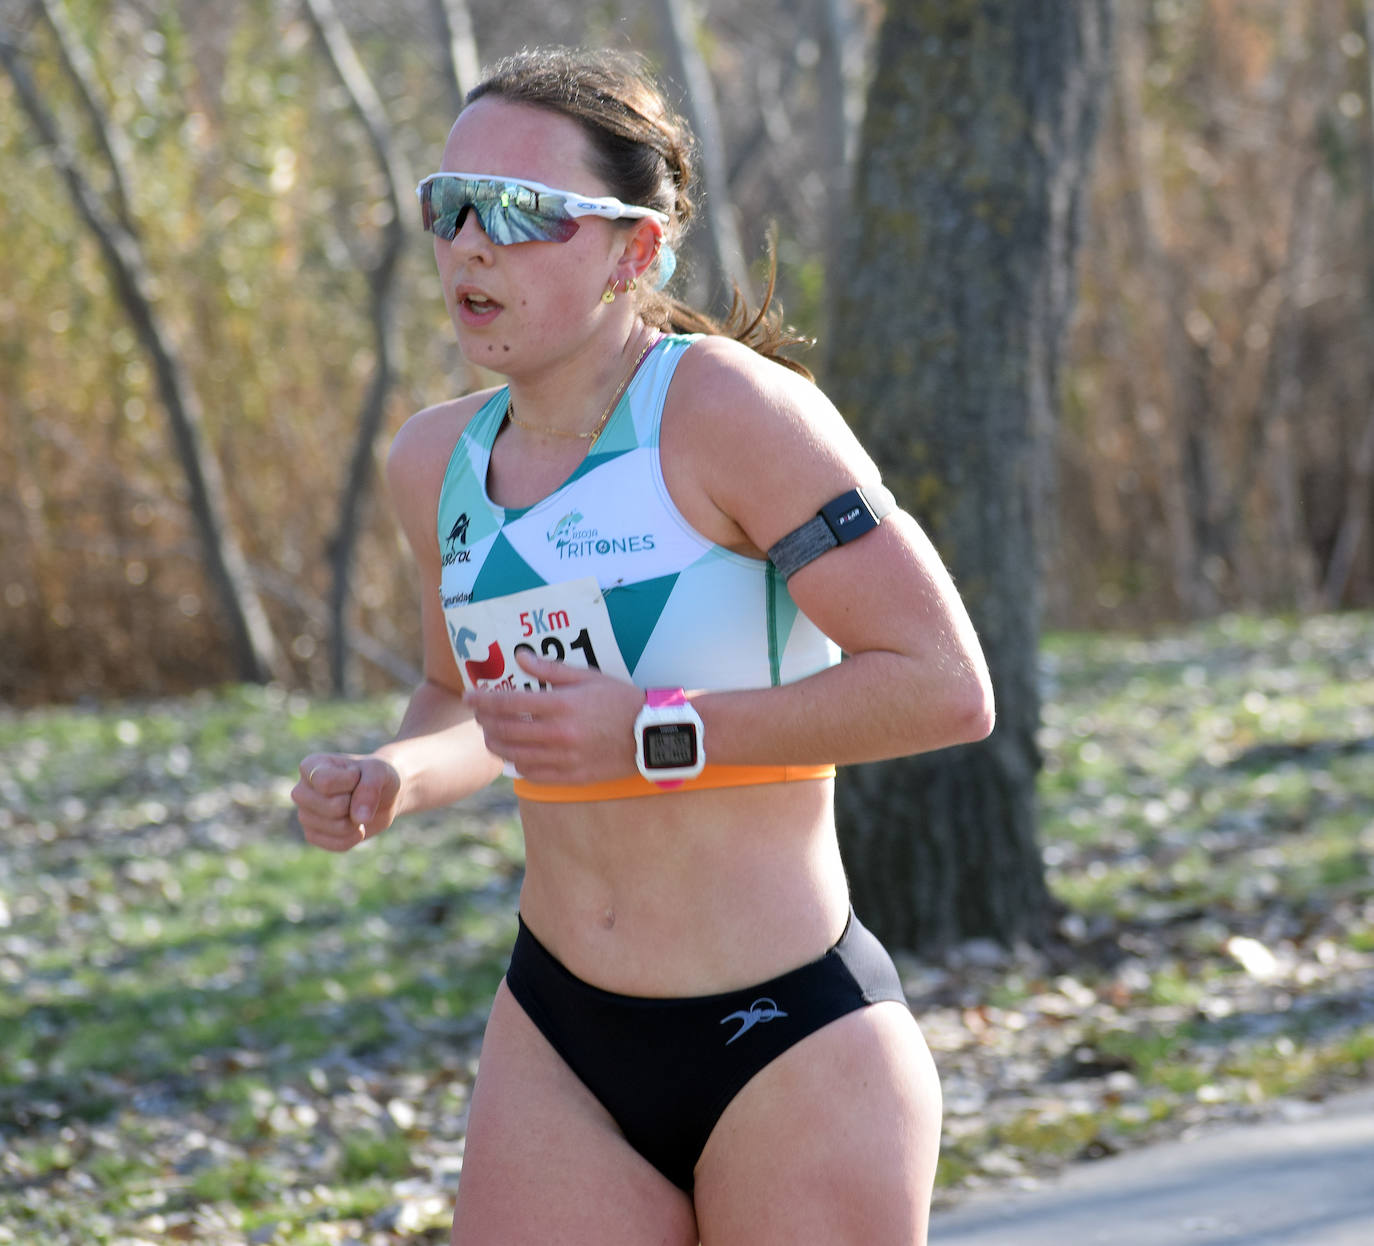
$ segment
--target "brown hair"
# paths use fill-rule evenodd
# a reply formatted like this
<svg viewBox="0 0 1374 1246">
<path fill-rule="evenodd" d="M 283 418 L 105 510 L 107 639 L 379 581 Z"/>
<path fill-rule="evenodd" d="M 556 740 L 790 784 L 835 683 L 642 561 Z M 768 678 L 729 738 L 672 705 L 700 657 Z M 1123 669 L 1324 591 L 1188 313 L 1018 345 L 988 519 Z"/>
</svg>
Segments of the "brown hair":
<svg viewBox="0 0 1374 1246">
<path fill-rule="evenodd" d="M 551 47 L 525 50 L 498 61 L 467 95 L 467 104 L 487 95 L 547 109 L 578 122 L 589 139 L 594 170 L 616 196 L 625 202 L 658 209 L 669 215 L 664 242 L 676 249 L 693 215 L 693 137 L 685 121 L 673 113 L 639 57 L 624 53 Z M 723 323 L 658 289 L 640 289 L 641 312 L 647 322 L 664 331 L 730 336 L 778 363 L 811 378 L 809 369 L 782 353 L 786 348 L 810 344 L 810 340 L 784 327 L 778 315 L 770 313 L 776 282 L 776 249 L 770 236 L 768 281 L 761 307 L 752 313 L 738 285 L 734 287 L 731 310 Z"/>
</svg>

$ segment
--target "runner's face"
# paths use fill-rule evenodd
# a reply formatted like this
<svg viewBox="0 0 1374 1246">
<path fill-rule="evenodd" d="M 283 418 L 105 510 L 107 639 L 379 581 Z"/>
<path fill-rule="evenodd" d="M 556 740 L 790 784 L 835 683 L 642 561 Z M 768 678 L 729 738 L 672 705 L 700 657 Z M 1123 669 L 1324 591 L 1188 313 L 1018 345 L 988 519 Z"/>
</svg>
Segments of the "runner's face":
<svg viewBox="0 0 1374 1246">
<path fill-rule="evenodd" d="M 563 345 L 571 348 L 606 315 L 601 297 L 624 245 L 624 228 L 593 217 L 580 218 L 578 230 L 567 242 L 532 242 L 495 246 L 470 210 L 452 241 L 434 237 L 435 255 L 446 304 L 462 350 L 469 360 L 503 374 Z M 592 195 L 612 193 L 589 169 L 587 139 L 578 123 L 551 111 L 487 96 L 464 109 L 448 137 L 441 168 L 446 171 L 507 176 Z"/>
</svg>

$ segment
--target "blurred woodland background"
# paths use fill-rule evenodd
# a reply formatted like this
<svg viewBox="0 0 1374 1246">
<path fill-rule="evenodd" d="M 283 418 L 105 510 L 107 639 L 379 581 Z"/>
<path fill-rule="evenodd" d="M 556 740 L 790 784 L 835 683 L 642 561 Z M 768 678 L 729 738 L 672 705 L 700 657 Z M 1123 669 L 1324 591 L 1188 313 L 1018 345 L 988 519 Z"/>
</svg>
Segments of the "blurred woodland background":
<svg viewBox="0 0 1374 1246">
<path fill-rule="evenodd" d="M 364 753 L 385 739 L 419 659 L 416 583 L 380 474 L 392 433 L 414 410 L 484 383 L 455 348 L 414 196 L 480 66 L 525 45 L 556 42 L 638 49 L 658 67 L 702 139 L 703 202 L 673 287 L 721 311 L 733 277 L 759 296 L 773 227 L 786 318 L 819 341 L 806 358 L 955 571 L 995 676 L 999 726 L 984 743 L 842 771 L 836 816 L 855 905 L 900 960 L 946 1087 L 940 1188 L 1023 1178 L 1213 1121 L 1318 1098 L 1374 1076 L 1374 130 L 1374 0 L 588 0 L 0 0 L 0 1241 L 445 1241 L 477 1048 L 514 933 L 523 851 L 508 786 L 434 812 L 346 859 L 312 849 L 286 820 L 294 761 L 321 744 Z"/>
<path fill-rule="evenodd" d="M 0 700 L 13 704 L 172 693 L 242 678 L 214 573 L 243 585 L 252 604 L 240 626 L 265 630 L 276 678 L 307 690 L 388 688 L 411 677 L 418 650 L 414 579 L 378 471 L 392 432 L 415 409 L 482 383 L 454 347 L 411 188 L 432 167 L 476 65 L 528 44 L 558 42 L 632 47 L 652 58 L 698 123 L 709 202 L 684 257 L 683 290 L 719 307 L 732 272 L 759 288 L 767 229 L 776 224 L 786 318 L 822 341 L 809 360 L 824 385 L 827 318 L 837 296 L 834 248 L 883 5 L 869 0 L 501 5 L 490 0 L 336 0 L 50 0 L 3 5 L 0 120 Z M 1239 610 L 1295 612 L 1374 606 L 1374 350 L 1374 158 L 1370 53 L 1374 0 L 1119 0 L 1110 94 L 1098 136 L 1055 439 L 1043 582 L 1045 623 L 1052 628 L 1145 628 Z M 207 523 L 223 538 L 218 572 L 204 554 Z"/>
</svg>

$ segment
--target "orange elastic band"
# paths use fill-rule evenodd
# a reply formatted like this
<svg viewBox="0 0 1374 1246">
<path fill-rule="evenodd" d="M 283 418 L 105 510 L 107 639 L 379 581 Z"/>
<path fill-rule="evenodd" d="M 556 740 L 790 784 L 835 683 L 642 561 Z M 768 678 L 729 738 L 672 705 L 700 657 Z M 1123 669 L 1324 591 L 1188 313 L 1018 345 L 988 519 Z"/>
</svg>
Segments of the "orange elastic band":
<svg viewBox="0 0 1374 1246">
<path fill-rule="evenodd" d="M 835 776 L 835 765 L 708 765 L 697 778 L 685 781 L 675 788 L 665 789 L 637 774 L 620 779 L 588 784 L 546 784 L 520 778 L 514 779 L 514 791 L 521 799 L 551 803 L 600 801 L 689 791 L 830 778 Z"/>
</svg>

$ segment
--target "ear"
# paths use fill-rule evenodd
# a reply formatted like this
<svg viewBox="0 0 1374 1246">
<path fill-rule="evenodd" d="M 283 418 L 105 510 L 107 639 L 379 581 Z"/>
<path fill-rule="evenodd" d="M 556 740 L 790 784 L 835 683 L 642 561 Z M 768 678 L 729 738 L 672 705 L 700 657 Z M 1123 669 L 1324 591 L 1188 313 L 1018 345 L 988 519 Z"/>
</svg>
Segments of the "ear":
<svg viewBox="0 0 1374 1246">
<path fill-rule="evenodd" d="M 614 277 L 627 286 L 631 280 L 637 281 L 656 259 L 663 244 L 663 227 L 657 220 L 646 218 L 636 222 L 632 228 L 623 234 L 623 245 L 618 258 Z"/>
</svg>

